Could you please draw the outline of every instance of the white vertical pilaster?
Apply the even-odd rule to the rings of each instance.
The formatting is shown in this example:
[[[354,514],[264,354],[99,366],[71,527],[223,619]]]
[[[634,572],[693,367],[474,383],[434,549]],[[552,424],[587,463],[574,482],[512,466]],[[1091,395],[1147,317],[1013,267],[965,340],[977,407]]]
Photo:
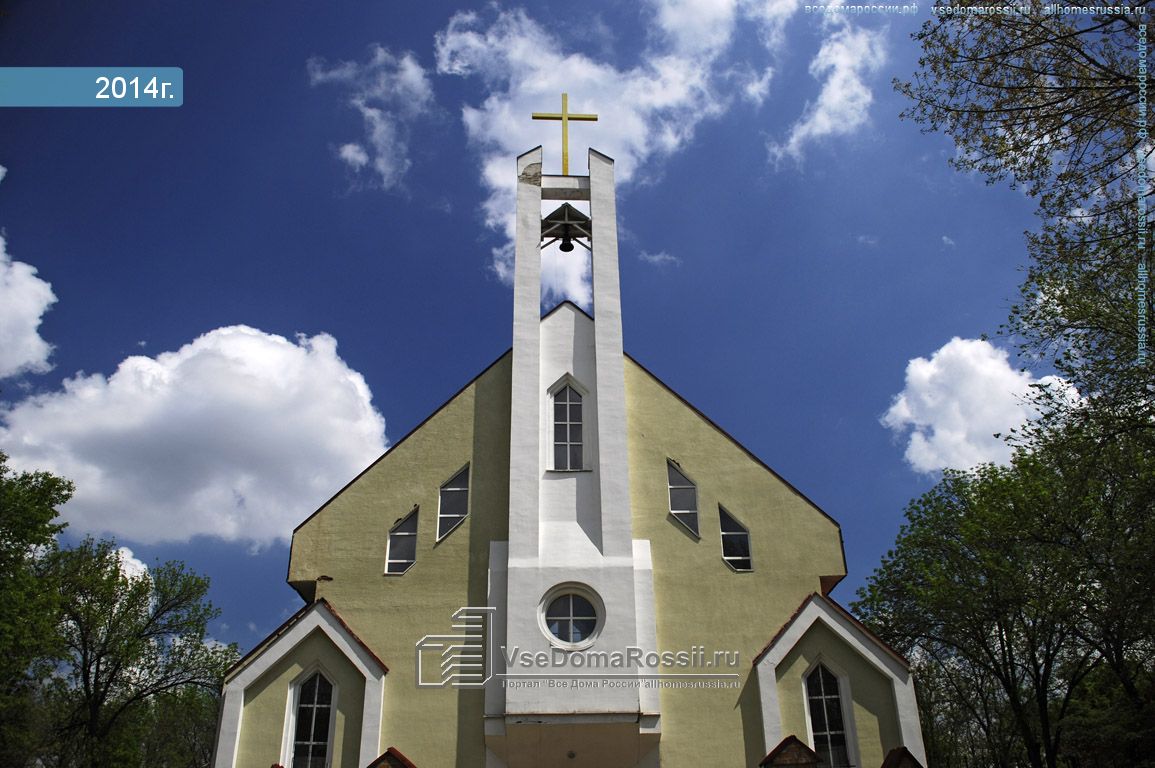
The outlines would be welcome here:
[[[510,440],[509,531],[509,558],[535,558],[539,549],[540,419],[540,376],[541,208],[542,148],[538,147],[517,158],[517,197],[515,247],[512,374]]]
[[[632,555],[632,532],[629,491],[626,397],[625,393],[615,188],[612,159],[591,149],[589,154],[591,218],[593,222],[592,277],[594,316],[596,383],[599,404],[597,430],[599,446],[598,467],[601,512],[602,552],[607,557],[628,557]]]

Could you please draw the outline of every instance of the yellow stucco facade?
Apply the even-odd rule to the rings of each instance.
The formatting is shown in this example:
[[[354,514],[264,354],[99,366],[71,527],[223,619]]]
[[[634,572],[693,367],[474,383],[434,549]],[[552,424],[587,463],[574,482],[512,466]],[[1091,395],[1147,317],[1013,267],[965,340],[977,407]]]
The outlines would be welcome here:
[[[631,359],[626,367],[630,446],[630,465],[634,536],[650,540],[653,554],[658,642],[663,649],[702,645],[710,652],[737,652],[742,690],[662,689],[662,724],[662,765],[755,765],[767,752],[761,732],[757,682],[751,672],[754,657],[806,596],[820,589],[820,577],[845,575],[839,526]],[[670,516],[666,466],[671,458],[698,487],[701,539],[696,539]],[[736,573],[723,561],[718,516],[719,504],[750,530],[753,571]]]
[[[348,660],[322,632],[313,631],[289,653],[278,660],[245,691],[244,715],[240,741],[238,765],[253,765],[265,768],[280,761],[286,736],[285,732],[294,685],[319,670],[334,684],[335,702],[332,768],[359,768],[357,744],[361,719],[365,680]]]
[[[835,750],[836,734],[812,734],[802,680],[819,660],[845,679],[858,768],[880,765],[887,749],[904,744],[923,754],[908,666],[825,596],[846,573],[840,528],[833,519],[623,351],[613,159],[590,149],[589,176],[544,175],[540,146],[517,158],[513,347],[295,529],[287,578],[308,605],[240,663],[227,678],[215,768],[268,768],[274,755],[288,763],[295,693],[303,676],[318,668],[339,688],[327,768],[554,768],[697,768],[704,765],[760,767],[779,743]],[[593,317],[568,301],[541,317],[542,248],[557,240],[579,240],[589,251]],[[549,685],[582,669],[584,655],[627,651],[696,653],[698,666],[673,675],[656,662],[635,663],[605,684]],[[441,488],[468,467],[467,513],[462,519],[462,487]],[[426,680],[428,649],[440,679]],[[439,537],[439,504],[452,510]],[[481,688],[456,688],[473,674]],[[543,220],[547,199],[562,203]],[[670,512],[674,493],[688,506]],[[302,750],[318,742],[301,737]]]
[[[753,658],[805,597],[820,589],[822,577],[839,577],[845,573],[838,525],[633,360],[626,358],[626,381],[632,508],[634,536],[651,542],[659,648],[701,647],[724,670],[740,674],[741,689],[667,689],[661,691],[661,765],[755,765],[766,752]],[[327,600],[360,639],[387,664],[379,749],[394,745],[419,766],[485,766],[482,691],[415,688],[414,643],[424,635],[445,630],[447,618],[460,606],[485,604],[490,543],[507,537],[510,357],[507,353],[295,530],[288,578],[304,595]],[[294,680],[317,665],[336,677],[341,691],[333,766],[355,767],[355,728],[361,717],[358,674],[323,635],[313,633],[246,692],[237,767],[267,768],[281,747],[288,695]],[[807,734],[801,674],[817,657],[832,659],[852,676],[856,723],[864,765],[880,764],[885,750],[900,743],[889,681],[822,627],[815,627],[778,672],[783,724],[786,733]],[[439,487],[466,465],[470,466],[469,517],[442,541],[435,540]],[[673,460],[697,486],[702,537],[696,538],[669,514],[666,461]],[[413,509],[418,509],[417,563],[402,576],[384,573],[389,528]],[[751,531],[753,571],[737,572],[723,561],[717,511],[720,504]]]
[[[887,752],[903,744],[893,686],[888,678],[859,654],[850,649],[834,631],[824,624],[814,624],[777,667],[776,674],[783,729],[787,733],[804,734],[808,732],[805,687],[805,677],[817,664],[822,663],[840,679],[840,684],[848,688],[853,710],[853,719],[860,758],[858,765],[880,766]]]

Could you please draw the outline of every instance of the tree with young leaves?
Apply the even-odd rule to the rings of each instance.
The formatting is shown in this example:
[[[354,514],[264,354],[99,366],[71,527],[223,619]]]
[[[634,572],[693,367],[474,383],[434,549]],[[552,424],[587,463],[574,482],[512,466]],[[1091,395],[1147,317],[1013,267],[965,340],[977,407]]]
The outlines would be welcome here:
[[[236,660],[236,647],[219,645],[206,638],[207,623],[218,613],[206,599],[208,581],[175,562],[163,564],[139,574],[125,568],[120,554],[112,542],[87,540],[74,548],[62,551],[55,557],[62,605],[60,632],[66,645],[65,674],[53,693],[62,713],[61,736],[72,748],[68,762],[90,768],[121,766],[140,753],[136,726],[149,709],[171,704],[166,698],[195,687],[215,691],[227,667]]]
[[[859,610],[880,633],[913,653],[928,687],[921,695],[925,725],[965,718],[967,725],[928,737],[938,765],[965,765],[979,735],[992,765],[1138,766],[1155,764],[1155,571],[1148,562],[1155,547],[1155,350],[1152,293],[1139,291],[1140,274],[1151,265],[1151,236],[1141,236],[1141,214],[1153,194],[1145,173],[1153,149],[1139,105],[1140,34],[1150,2],[1133,2],[1094,14],[1043,13],[1044,6],[1072,8],[1075,3],[1029,0],[1030,14],[970,14],[965,9],[1004,4],[948,1],[914,35],[923,53],[914,77],[895,86],[913,102],[903,115],[951,136],[956,146],[955,167],[1022,188],[1038,202],[1039,230],[1027,234],[1028,273],[1005,331],[1020,344],[1024,359],[1052,365],[1079,396],[1061,387],[1039,387],[1036,401],[1043,418],[1016,430],[1011,439],[1019,448],[1011,465],[946,473],[937,487],[911,505],[897,544],[860,594]]]
[[[1031,14],[967,14],[969,8],[1002,3],[939,2],[934,16],[913,36],[923,49],[918,70],[909,82],[896,81],[896,88],[914,102],[902,115],[953,137],[959,151],[953,162],[958,169],[982,173],[992,182],[1005,179],[1022,186],[1038,201],[1044,219],[1067,217],[1076,208],[1100,211],[1134,202],[1136,150],[1151,153],[1140,134],[1136,46],[1145,16],[1138,13],[1044,13],[1044,6],[1075,7],[1075,3],[1027,0]],[[1149,3],[1132,1],[1127,7],[1146,10]]]
[[[928,688],[922,692],[924,726],[950,720],[959,737],[938,733],[927,742],[939,750],[935,764],[960,765],[978,733],[992,765],[1054,767],[1062,765],[1155,765],[1155,632],[1155,571],[1149,564],[1155,541],[1155,455],[1134,441],[1101,442],[1073,428],[1017,453],[1009,467],[986,465],[966,472],[948,471],[936,487],[910,505],[897,543],[859,593],[856,612],[887,640],[915,658]],[[1133,724],[1126,740],[1096,737],[1102,722]]]
[[[895,86],[913,102],[902,116],[952,136],[958,150],[952,164],[961,170],[981,173],[991,183],[1005,180],[1022,187],[1037,200],[1041,229],[1026,236],[1030,261],[1020,300],[1015,306],[1006,331],[1021,342],[1027,359],[1045,358],[1086,397],[1103,399],[1103,408],[1081,411],[1083,419],[1106,418],[1105,431],[1117,430],[1123,422],[1113,415],[1123,410],[1130,429],[1151,430],[1154,412],[1151,382],[1155,369],[1155,321],[1140,329],[1141,302],[1150,321],[1155,319],[1152,290],[1143,297],[1138,290],[1140,264],[1151,267],[1151,237],[1139,238],[1138,201],[1150,202],[1152,190],[1139,176],[1154,150],[1139,109],[1139,24],[1148,20],[1150,2],[1129,2],[1130,13],[1043,14],[1044,6],[1071,7],[1074,3],[1030,0],[1031,14],[986,14],[978,16],[953,13],[976,3],[940,2],[938,13],[913,36],[924,51],[914,77]],[[1141,333],[1150,352],[1145,365],[1137,365]],[[1049,403],[1060,414],[1068,411],[1065,402]]]
[[[1063,721],[1078,685],[1098,661],[1079,640],[1068,620],[1067,584],[1056,576],[1068,570],[1061,551],[1041,546],[1029,532],[1030,522],[1054,501],[1046,472],[1025,463],[1010,469],[987,464],[969,472],[947,471],[941,483],[908,507],[907,521],[893,550],[870,578],[855,607],[857,614],[900,650],[936,665],[947,679],[955,705],[974,708],[970,717],[997,750],[997,729],[1009,724],[1016,737],[1015,747],[1022,750],[1031,768],[1056,768],[1062,746]],[[995,765],[1017,765],[1005,751],[993,756]]]
[[[19,765],[34,747],[35,739],[40,730],[36,726],[37,687],[60,651],[55,625],[58,604],[56,591],[51,588],[50,554],[56,547],[55,536],[65,527],[56,521],[57,509],[70,498],[73,488],[68,481],[44,472],[14,472],[7,467],[7,456],[0,452],[0,593],[5,597],[0,603],[0,765]]]

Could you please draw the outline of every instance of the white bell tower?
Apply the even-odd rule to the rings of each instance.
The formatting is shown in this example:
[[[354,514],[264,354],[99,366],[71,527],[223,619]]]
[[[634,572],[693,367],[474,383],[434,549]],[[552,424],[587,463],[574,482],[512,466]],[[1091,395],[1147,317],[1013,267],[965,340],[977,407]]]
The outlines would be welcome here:
[[[563,175],[544,175],[540,146],[518,157],[509,486],[509,541],[492,544],[490,560],[490,605],[497,607],[495,676],[486,689],[486,738],[493,766],[596,765],[608,768],[658,765],[660,722],[658,690],[637,655],[657,650],[650,542],[632,539],[626,401],[613,160],[590,149],[587,176],[569,175],[567,137],[563,132]],[[593,317],[568,302],[541,316],[541,252],[558,239],[572,253],[574,242],[591,253]],[[543,217],[543,202],[556,201],[557,207]],[[588,217],[570,202],[588,203]],[[563,101],[562,125],[566,126],[567,104]]]

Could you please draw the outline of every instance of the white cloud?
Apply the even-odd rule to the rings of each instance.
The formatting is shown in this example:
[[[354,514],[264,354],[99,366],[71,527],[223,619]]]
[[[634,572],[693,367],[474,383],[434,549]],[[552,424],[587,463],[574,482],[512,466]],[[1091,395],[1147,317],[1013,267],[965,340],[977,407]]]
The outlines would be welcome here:
[[[965,469],[984,462],[1007,463],[1011,454],[1010,447],[994,433],[1005,434],[1038,414],[1027,400],[1033,384],[1064,386],[1055,376],[1037,380],[1028,372],[1017,371],[1009,364],[1007,352],[985,341],[955,337],[928,358],[917,357],[908,363],[904,389],[896,397],[880,422],[899,436],[910,436],[904,456],[914,470],[930,473],[947,467]]]
[[[866,234],[861,234],[857,236],[856,240],[860,245],[875,246],[879,243],[879,239],[877,236]]]
[[[810,65],[810,73],[816,80],[825,78],[817,100],[809,104],[801,117],[792,127],[785,143],[769,142],[768,147],[771,158],[776,164],[788,156],[798,161],[802,158],[804,145],[817,140],[850,135],[867,123],[873,96],[866,79],[877,73],[886,61],[885,29],[871,30],[853,27],[840,16],[832,14],[830,25],[837,28],[825,40]]]
[[[751,72],[742,77],[742,93],[744,98],[755,105],[760,107],[765,101],[769,94],[770,85],[774,72],[773,68],[766,67],[761,74]]]
[[[48,470],[76,481],[76,495],[61,511],[75,529],[145,543],[187,540],[198,534],[262,544],[286,537],[292,528],[384,449],[384,420],[374,407],[364,379],[337,355],[336,341],[326,334],[289,340],[240,325],[213,330],[174,352],[126,358],[111,376],[79,374],[65,381],[61,391],[36,395],[0,411],[0,443],[11,456],[13,467]]]
[[[638,256],[641,260],[653,265],[660,266],[676,265],[681,263],[680,259],[663,251],[655,253],[650,253],[646,251],[641,251]]]
[[[490,194],[484,206],[486,225],[506,235],[506,244],[494,249],[492,268],[506,283],[511,279],[514,196],[514,158],[527,148],[543,143],[547,173],[560,172],[560,129],[527,119],[532,112],[558,112],[560,92],[568,92],[570,112],[597,112],[600,122],[571,124],[571,173],[585,173],[585,146],[594,146],[614,158],[616,180],[620,186],[636,179],[645,162],[679,151],[691,140],[698,124],[726,110],[733,96],[719,62],[721,54],[729,45],[744,4],[726,0],[671,0],[652,3],[654,39],[633,68],[622,69],[580,53],[567,53],[564,44],[521,10],[500,11],[487,22],[474,12],[456,13],[436,39],[437,72],[444,75],[473,76],[482,79],[490,95],[478,106],[465,106],[461,114],[469,137],[481,153],[482,181]],[[566,279],[544,283],[543,292],[546,303],[560,295],[578,300],[589,294],[588,280],[575,284],[576,269],[564,268],[553,272]]]
[[[41,373],[52,369],[49,360],[52,348],[39,334],[39,328],[43,315],[56,300],[50,284],[37,277],[37,270],[29,264],[13,260],[7,252],[5,239],[0,236],[0,379],[28,372]],[[0,179],[4,169],[0,165]]]
[[[120,570],[123,575],[130,579],[136,579],[143,576],[146,577],[150,574],[147,565],[135,557],[131,549],[122,546],[118,548],[117,552],[120,564]]]
[[[956,246],[956,243],[953,239],[946,235],[943,235],[941,238],[943,246],[952,248]]]
[[[483,207],[486,225],[504,235],[507,242],[493,250],[491,269],[506,282],[511,281],[514,196],[513,159],[527,148],[543,144],[547,173],[559,172],[560,131],[528,120],[530,112],[558,112],[560,92],[570,93],[570,112],[597,112],[600,122],[571,125],[571,173],[584,173],[584,147],[593,146],[615,158],[616,181],[622,186],[638,179],[643,168],[688,146],[701,122],[720,115],[741,99],[760,106],[769,96],[774,67],[766,65],[784,48],[783,26],[801,7],[799,0],[651,0],[643,6],[650,31],[635,65],[623,69],[582,53],[567,52],[565,44],[521,10],[495,10],[484,17],[476,12],[457,12],[436,38],[437,73],[481,78],[489,94],[482,103],[463,107],[462,118],[469,137],[481,154],[481,179],[490,194]],[[853,130],[864,122],[871,95],[864,77],[877,71],[885,57],[882,32],[867,32],[844,25],[835,30],[822,46],[811,68],[816,77],[827,77],[818,100],[796,126],[787,151],[800,157],[803,144],[812,139]],[[757,31],[764,49],[754,62],[747,52],[734,56],[736,33],[740,23]],[[571,291],[574,270],[559,270],[568,279],[544,285],[543,298],[547,303],[558,295],[581,299]],[[577,290],[588,296],[588,283]]]
[[[365,129],[364,141],[344,143],[337,151],[337,155],[356,174],[368,168],[376,177],[376,183],[387,190],[399,186],[411,163],[408,154],[410,127],[415,120],[434,107],[432,86],[425,70],[410,52],[397,56],[378,44],[370,47],[369,59],[366,63],[344,62],[330,64],[322,58],[312,58],[306,63],[311,85],[336,85],[347,94],[347,103],[361,114]]]
[[[355,171],[358,171],[368,164],[370,160],[369,156],[364,147],[356,143],[348,143],[339,147],[338,156]]]
[[[671,49],[682,54],[714,54],[728,46],[733,30],[738,9],[736,3],[729,0],[654,0],[651,4],[655,14],[656,32],[663,37]]]

